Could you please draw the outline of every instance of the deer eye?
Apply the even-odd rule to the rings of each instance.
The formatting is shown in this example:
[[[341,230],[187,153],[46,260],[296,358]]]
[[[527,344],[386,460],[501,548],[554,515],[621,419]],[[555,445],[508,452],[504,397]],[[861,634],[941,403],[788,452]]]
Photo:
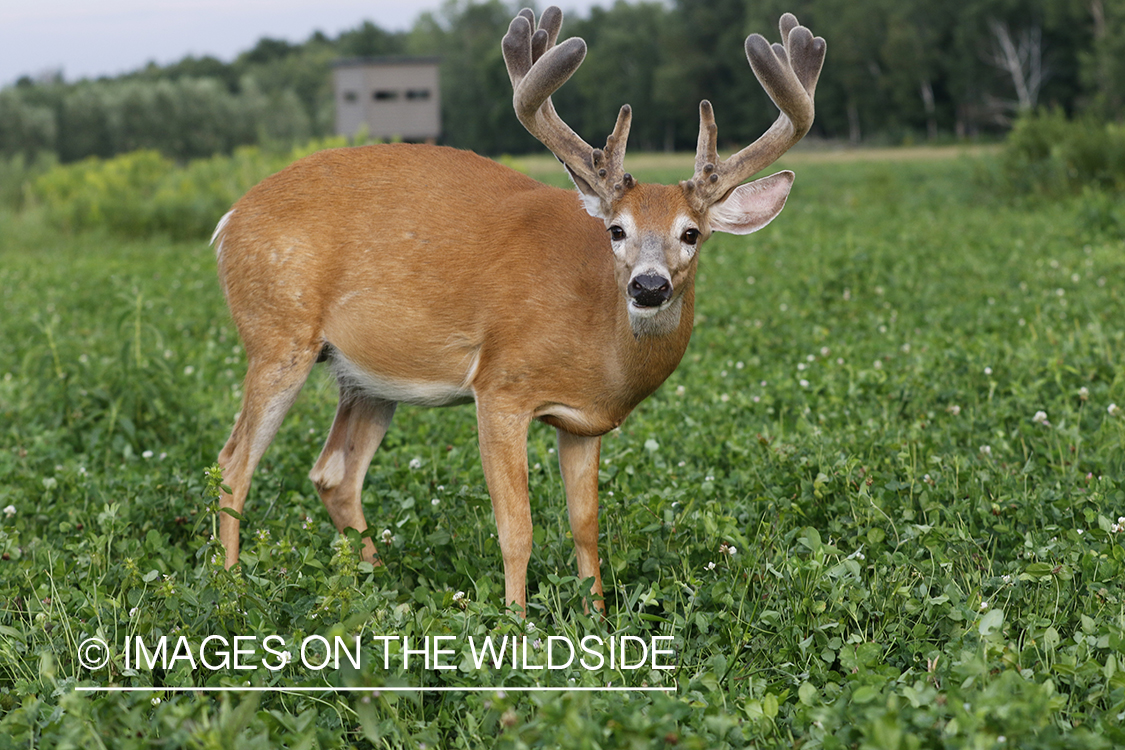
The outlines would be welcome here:
[[[608,230],[613,241],[623,241],[626,237],[626,233],[624,229],[617,225],[612,225]]]
[[[681,239],[685,244],[693,246],[697,244],[699,240],[700,234],[699,230],[693,228],[689,228],[682,233]]]

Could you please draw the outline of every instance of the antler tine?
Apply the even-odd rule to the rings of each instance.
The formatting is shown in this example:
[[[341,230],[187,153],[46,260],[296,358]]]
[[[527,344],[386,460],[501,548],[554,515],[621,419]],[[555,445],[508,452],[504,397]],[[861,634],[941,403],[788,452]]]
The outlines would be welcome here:
[[[779,22],[783,44],[771,44],[758,34],[747,36],[745,47],[747,58],[756,77],[780,111],[778,118],[766,132],[753,143],[720,163],[716,151],[717,130],[711,105],[706,100],[700,104],[700,131],[696,155],[695,176],[684,184],[701,210],[720,201],[744,180],[774,161],[803,137],[809,130],[814,118],[814,92],[826,51],[826,42],[801,25],[792,13],[784,13]]]
[[[503,54],[513,87],[513,105],[518,118],[528,131],[550,149],[576,179],[585,183],[608,205],[634,184],[633,178],[623,171],[623,161],[631,119],[631,110],[627,104],[621,108],[613,133],[607,138],[605,149],[593,149],[558,116],[549,97],[573,75],[586,55],[585,41],[576,37],[555,45],[562,23],[562,11],[552,6],[545,10],[534,33],[534,13],[524,9],[512,21],[502,43]]]

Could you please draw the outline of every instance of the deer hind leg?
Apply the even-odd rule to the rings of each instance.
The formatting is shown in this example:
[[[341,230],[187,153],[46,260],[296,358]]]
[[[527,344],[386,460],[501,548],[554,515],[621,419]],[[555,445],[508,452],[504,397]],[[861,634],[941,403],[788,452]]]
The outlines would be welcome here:
[[[600,571],[598,547],[598,465],[600,453],[600,437],[581,437],[557,428],[560,467],[566,494],[569,519],[576,548],[578,572],[581,579],[594,578],[591,593],[594,597],[601,597],[603,592]],[[596,608],[604,612],[604,602],[599,598],[594,603]]]
[[[319,353],[319,345],[304,350],[297,350],[281,359],[271,359],[251,354],[243,386],[244,390],[242,407],[227,443],[219,454],[218,461],[223,471],[223,483],[231,489],[231,493],[223,492],[220,499],[220,508],[229,508],[237,513],[242,513],[254,470],[276,434],[284,417],[297,397]],[[237,564],[239,553],[239,519],[220,511],[219,536],[225,551],[225,564],[228,569]]]
[[[342,532],[349,527],[363,533],[367,527],[361,503],[362,484],[368,467],[391,423],[396,406],[396,402],[365,397],[348,391],[341,386],[340,399],[333,424],[321,454],[309,475],[315,486],[337,529]],[[375,562],[375,548],[370,538],[364,538],[362,554],[364,560]]]

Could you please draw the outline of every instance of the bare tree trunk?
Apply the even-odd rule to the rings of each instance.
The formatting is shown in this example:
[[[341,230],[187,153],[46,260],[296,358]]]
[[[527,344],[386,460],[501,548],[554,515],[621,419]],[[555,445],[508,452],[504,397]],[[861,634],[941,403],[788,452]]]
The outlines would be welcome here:
[[[1107,33],[1104,0],[1090,0],[1090,12],[1094,22],[1094,36],[1095,40],[1103,39]]]
[[[937,127],[935,102],[931,80],[925,79],[921,83],[920,89],[927,120],[927,135],[929,140],[935,140],[938,134]]]
[[[1023,31],[1018,40],[1014,40],[1007,24],[993,19],[988,22],[997,46],[988,61],[1010,75],[1017,97],[1014,108],[1018,113],[1034,108],[1038,101],[1038,96],[1046,77],[1043,65],[1043,47],[1041,30],[1037,25]]]
[[[847,111],[849,126],[849,139],[852,145],[859,145],[861,138],[860,120],[857,106],[854,100],[850,100],[847,107]]]
[[[1089,10],[1093,21],[1094,31],[1094,57],[1093,64],[1095,81],[1102,107],[1108,107],[1107,112],[1112,112],[1120,107],[1121,93],[1113,87],[1110,56],[1106,51],[1106,38],[1108,34],[1105,5],[1104,0],[1089,0]]]

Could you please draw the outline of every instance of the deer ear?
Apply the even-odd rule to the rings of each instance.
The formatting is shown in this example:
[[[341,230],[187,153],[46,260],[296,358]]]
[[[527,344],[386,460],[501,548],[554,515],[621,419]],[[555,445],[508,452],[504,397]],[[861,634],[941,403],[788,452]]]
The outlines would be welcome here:
[[[709,221],[711,230],[741,235],[749,234],[765,226],[777,216],[784,206],[794,179],[793,172],[783,171],[773,175],[738,186],[726,199],[710,208]]]
[[[608,218],[609,212],[605,202],[587,182],[572,171],[569,166],[564,164],[567,173],[578,191],[583,207],[592,217],[604,220]]]

